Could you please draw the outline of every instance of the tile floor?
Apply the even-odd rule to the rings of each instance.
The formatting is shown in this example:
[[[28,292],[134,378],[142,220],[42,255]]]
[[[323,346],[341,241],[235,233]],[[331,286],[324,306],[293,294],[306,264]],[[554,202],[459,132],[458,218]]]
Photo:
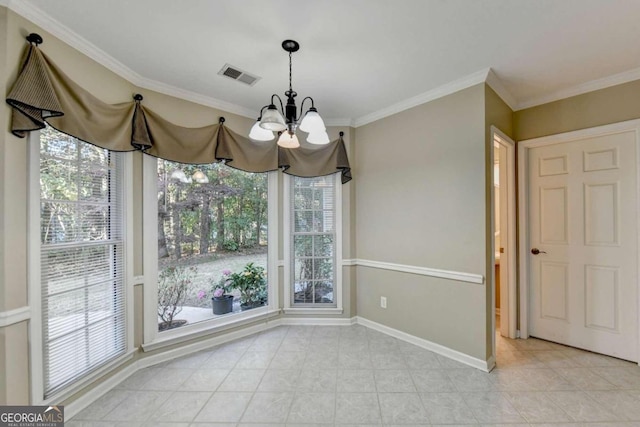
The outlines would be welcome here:
[[[181,427],[355,425],[410,425],[590,426],[640,426],[640,367],[631,363],[535,339],[519,340],[498,339],[498,366],[490,373],[485,373],[359,325],[339,327],[319,326],[285,326],[139,371],[66,423],[67,427]]]

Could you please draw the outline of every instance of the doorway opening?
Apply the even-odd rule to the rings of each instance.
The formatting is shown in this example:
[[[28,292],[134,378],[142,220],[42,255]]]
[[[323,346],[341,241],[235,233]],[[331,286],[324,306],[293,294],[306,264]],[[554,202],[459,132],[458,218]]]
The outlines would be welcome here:
[[[517,332],[517,299],[516,276],[516,221],[515,166],[515,142],[498,129],[492,126],[492,136],[493,146],[491,151],[492,177],[493,184],[491,193],[492,213],[492,258],[495,271],[492,283],[494,297],[492,302],[493,308],[494,331],[504,337],[515,339]],[[495,337],[494,333],[493,346],[493,353],[495,356]]]

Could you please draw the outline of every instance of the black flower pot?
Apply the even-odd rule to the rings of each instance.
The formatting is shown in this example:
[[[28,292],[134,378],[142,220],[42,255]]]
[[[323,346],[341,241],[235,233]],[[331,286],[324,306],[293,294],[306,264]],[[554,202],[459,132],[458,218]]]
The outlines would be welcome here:
[[[234,299],[233,295],[224,295],[220,297],[212,297],[213,314],[219,315],[226,314],[232,312],[233,306],[233,299]]]

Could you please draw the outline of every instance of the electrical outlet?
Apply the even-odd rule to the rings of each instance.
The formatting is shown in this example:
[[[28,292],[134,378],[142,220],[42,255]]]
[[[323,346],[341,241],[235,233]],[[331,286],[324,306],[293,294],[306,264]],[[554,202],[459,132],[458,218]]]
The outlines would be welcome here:
[[[387,309],[387,298],[383,296],[381,296],[380,299],[380,307],[383,308]]]

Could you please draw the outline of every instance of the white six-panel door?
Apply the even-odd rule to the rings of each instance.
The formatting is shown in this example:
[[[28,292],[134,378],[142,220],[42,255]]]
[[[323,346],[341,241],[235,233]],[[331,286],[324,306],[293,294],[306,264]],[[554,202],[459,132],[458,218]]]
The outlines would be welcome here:
[[[629,360],[638,361],[638,262],[636,132],[632,130],[549,145],[529,149],[528,163],[529,271],[529,335]],[[535,249],[541,252],[534,256]]]

